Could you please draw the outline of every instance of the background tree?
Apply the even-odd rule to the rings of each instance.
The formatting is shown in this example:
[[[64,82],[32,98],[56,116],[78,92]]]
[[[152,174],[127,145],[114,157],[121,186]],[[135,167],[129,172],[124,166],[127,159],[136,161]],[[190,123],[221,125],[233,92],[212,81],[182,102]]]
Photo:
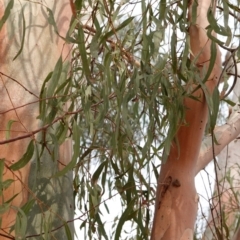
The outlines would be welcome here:
[[[119,239],[125,236],[129,238],[149,239],[152,225],[154,203],[156,198],[156,208],[151,239],[193,239],[197,207],[197,197],[194,185],[194,176],[230,141],[239,134],[238,117],[232,118],[231,124],[222,126],[214,130],[220,99],[216,86],[226,70],[221,67],[219,47],[229,48],[233,35],[229,25],[229,14],[239,10],[239,3],[213,2],[207,0],[195,1],[189,4],[185,1],[136,2],[112,1],[53,1],[49,3],[10,0],[1,2],[2,15],[1,24],[1,90],[4,103],[1,107],[1,156],[2,212],[1,239],[25,238],[36,239],[73,239],[71,223],[81,220],[80,228],[85,230],[85,239]],[[114,213],[109,201],[119,196],[119,210],[110,224],[106,224],[109,215]],[[215,17],[215,3],[223,22]],[[210,134],[203,142],[205,147],[200,150],[203,134]],[[72,158],[68,156],[70,139],[72,139]],[[215,34],[226,36],[226,41],[220,41]],[[78,217],[72,217],[73,208],[78,209]],[[157,189],[156,185],[160,165],[161,171]],[[223,237],[224,233],[220,226],[219,234]],[[223,137],[230,132],[230,138]],[[131,222],[131,229],[126,225]],[[70,19],[72,9],[74,16]],[[71,185],[72,172],[74,177]],[[71,198],[73,192],[75,201]]]
[[[56,82],[60,85],[70,77],[68,73],[70,68],[70,46],[59,35],[66,35],[71,19],[71,10],[68,0],[60,1],[52,1],[45,6],[41,1],[0,1],[0,13],[1,17],[0,26],[0,42],[1,48],[0,53],[1,65],[0,82],[1,100],[0,111],[0,144],[1,204],[0,239],[23,239],[27,236],[32,239],[39,239],[42,234],[45,239],[68,239],[63,227],[53,232],[49,231],[63,224],[69,231],[73,226],[65,224],[66,220],[73,218],[73,197],[71,188],[72,182],[72,173],[65,173],[59,178],[52,177],[68,163],[71,156],[71,146],[68,139],[64,120],[52,122],[57,111],[58,116],[62,116],[66,108],[66,102],[55,94]],[[62,95],[61,89],[56,93]],[[58,22],[53,22],[55,17]]]

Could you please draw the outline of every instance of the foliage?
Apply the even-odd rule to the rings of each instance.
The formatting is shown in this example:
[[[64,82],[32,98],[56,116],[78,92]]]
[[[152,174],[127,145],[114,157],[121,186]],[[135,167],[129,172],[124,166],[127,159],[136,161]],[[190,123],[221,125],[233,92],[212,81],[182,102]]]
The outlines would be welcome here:
[[[161,163],[167,156],[179,122],[184,122],[184,98],[193,98],[192,93],[207,79],[198,74],[197,67],[189,59],[190,48],[189,44],[187,10],[187,1],[174,1],[162,0],[158,2],[150,1],[84,1],[76,0],[77,18],[73,18],[67,36],[62,36],[68,44],[74,43],[71,64],[59,58],[54,70],[48,75],[43,83],[39,103],[39,119],[42,123],[41,134],[37,140],[30,143],[27,151],[20,161],[11,167],[14,171],[25,165],[33,155],[33,150],[40,155],[46,150],[56,162],[58,158],[58,148],[66,139],[73,138],[73,156],[71,162],[62,170],[54,174],[52,178],[57,178],[70,171],[74,171],[73,186],[77,212],[81,221],[80,229],[85,229],[86,239],[120,239],[124,237],[130,239],[149,239],[155,192],[155,185]],[[224,0],[219,3],[219,16],[223,15],[223,25],[214,19],[211,10],[208,16],[210,23],[208,30],[209,36],[215,43],[228,46],[234,36],[240,37],[229,28],[229,13],[239,12],[239,6]],[[219,98],[217,90],[212,100],[206,91],[210,114],[210,128],[215,127]],[[22,208],[19,212],[19,217],[15,227],[17,231],[23,228],[26,209]],[[109,200],[116,196],[120,198],[119,212],[115,213],[112,205],[108,205]],[[55,20],[51,9],[45,9],[48,14],[48,22],[57,33]],[[107,228],[105,214],[116,214],[111,226]],[[219,40],[210,35],[212,29],[226,38]],[[1,182],[2,188],[7,188],[11,184],[10,180]],[[127,221],[131,223],[131,231],[124,226]],[[212,49],[213,58],[209,61],[214,62],[215,48],[213,44]],[[8,13],[7,11],[0,23],[3,24],[6,20]],[[5,211],[9,202],[1,206],[1,211]],[[65,222],[62,226],[68,231]]]

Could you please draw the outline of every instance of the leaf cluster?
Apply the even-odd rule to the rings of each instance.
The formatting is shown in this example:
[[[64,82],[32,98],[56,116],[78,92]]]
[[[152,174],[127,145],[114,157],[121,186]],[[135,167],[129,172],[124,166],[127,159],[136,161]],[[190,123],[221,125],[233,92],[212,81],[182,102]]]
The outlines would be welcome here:
[[[28,163],[35,152],[39,162],[44,152],[48,153],[54,162],[59,159],[58,153],[60,144],[71,138],[73,142],[73,155],[70,163],[51,177],[58,178],[73,170],[74,174],[73,186],[77,209],[82,213],[80,228],[85,228],[88,239],[119,239],[124,235],[124,224],[130,220],[132,227],[132,234],[139,239],[148,239],[155,193],[155,187],[159,166],[165,159],[180,123],[185,125],[184,116],[185,109],[184,98],[193,98],[198,100],[193,94],[197,87],[203,87],[206,80],[199,72],[194,62],[189,60],[190,48],[188,29],[190,24],[187,17],[187,1],[174,1],[162,0],[158,2],[148,1],[85,1],[75,0],[77,18],[73,18],[67,36],[60,36],[69,44],[73,44],[72,61],[68,62],[60,57],[53,71],[49,73],[42,85],[39,104],[39,119],[43,130],[35,140],[30,142],[28,149],[20,161],[11,167],[14,172]],[[220,25],[209,10],[208,19],[210,24],[207,30],[209,36],[213,41],[210,68],[214,65],[216,48],[214,44],[229,44],[232,38],[231,30],[228,26],[228,11],[237,7],[223,0],[224,27]],[[122,206],[122,212],[117,213],[109,233],[105,226],[106,220],[102,213],[111,214],[113,210],[108,205],[108,201],[118,195]],[[218,90],[211,99],[205,90],[209,106],[211,127],[215,126],[219,104]],[[48,22],[59,35],[53,13],[47,8]],[[228,38],[224,43],[211,35],[212,30]],[[9,6],[1,21],[0,26],[5,22],[13,3],[11,0]],[[197,2],[192,14],[195,20]],[[20,54],[24,44],[24,38],[21,47],[16,57]],[[5,186],[11,182],[1,182]],[[10,132],[12,121],[8,127]]]

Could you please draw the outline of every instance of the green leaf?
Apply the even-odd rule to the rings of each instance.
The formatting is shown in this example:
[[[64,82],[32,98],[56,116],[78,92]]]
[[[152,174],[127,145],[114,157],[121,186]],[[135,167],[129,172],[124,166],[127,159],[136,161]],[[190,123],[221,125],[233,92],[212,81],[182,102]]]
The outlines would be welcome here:
[[[223,45],[224,43],[225,42],[221,41],[210,33],[212,33],[212,28],[208,28],[207,30],[207,34],[208,38],[212,40],[212,42],[217,43],[219,45]]]
[[[21,44],[20,48],[18,52],[14,58],[13,57],[13,61],[20,55],[23,49],[25,38],[25,31],[26,25],[25,27],[26,23],[25,25],[25,19],[23,9],[22,7],[22,14],[21,12],[22,18],[22,26],[23,30]]]
[[[135,17],[130,17],[124,21],[115,29],[116,31],[116,32],[120,30],[131,23],[134,18]]]
[[[15,233],[18,239],[25,239],[26,232],[27,226],[27,218],[25,214],[22,209],[14,207],[15,208],[18,210],[15,226]]]
[[[207,72],[203,80],[203,83],[205,83],[208,79],[212,72],[213,68],[214,67],[217,55],[217,52],[216,43],[212,41],[210,49],[211,51],[211,57],[210,62],[208,67]]]
[[[21,159],[10,167],[13,171],[19,170],[20,169],[24,167],[31,159],[33,155],[34,151],[34,140],[31,140],[28,146],[27,151],[26,151]]]
[[[54,15],[51,9],[49,8],[47,8],[48,15],[48,19],[47,19],[49,24],[53,26],[55,32],[59,35],[56,22],[54,18]]]
[[[2,28],[9,16],[12,8],[13,8],[14,2],[14,0],[10,0],[4,12],[4,14],[0,21],[0,31]]]
[[[21,207],[21,208],[26,215],[27,215],[32,208],[36,200],[34,199],[32,199],[30,200]]]
[[[113,35],[123,28],[130,24],[134,18],[135,17],[129,17],[129,18],[122,22],[118,27],[113,30],[110,31],[104,35],[100,42],[101,43],[103,43]]]
[[[52,123],[52,122],[57,114],[59,109],[58,108],[58,103],[59,103],[57,99],[55,98],[50,99],[48,100],[48,104],[47,115],[45,119],[44,124]]]
[[[222,101],[226,102],[228,104],[233,107],[237,104],[229,99],[222,99]]]
[[[92,177],[91,181],[93,184],[97,183],[99,177],[104,167],[107,166],[108,162],[107,161],[103,161],[105,162],[102,162],[94,173]]]
[[[98,224],[98,228],[99,232],[101,235],[102,236],[107,240],[108,240],[108,239],[104,226],[104,224],[103,224],[99,215],[99,213],[97,213],[95,217],[96,221]]]
[[[166,5],[167,5],[166,0],[161,0],[159,6],[159,20],[161,21],[165,21],[166,17],[166,8],[167,10]]]
[[[219,108],[220,101],[218,88],[216,87],[213,92],[212,97],[213,108],[212,109],[212,114],[210,115],[210,119],[211,129],[215,129],[214,128],[216,124]]]
[[[206,28],[209,29],[210,29],[210,34],[212,30],[213,30],[218,34],[225,36],[229,36],[229,32],[228,27],[226,28],[223,27],[217,23],[217,21],[214,16],[213,10],[210,7],[207,14],[207,16],[208,20],[210,24],[211,25]]]
[[[40,119],[44,122],[45,122],[45,118],[47,117],[46,111],[47,107],[46,92],[47,90],[46,85],[51,78],[53,73],[51,72],[50,72],[45,79],[42,85],[42,87],[40,93],[39,109],[39,113],[40,113],[38,117]]]
[[[72,240],[72,236],[71,231],[69,227],[67,222],[64,222],[64,226],[66,235],[68,240]]]
[[[11,127],[14,122],[18,122],[14,120],[9,120],[7,124],[6,135],[6,139],[10,139]]]
[[[173,31],[171,39],[171,50],[172,62],[173,72],[176,73],[177,69],[177,56],[176,52],[177,38],[176,33],[177,32]]]
[[[62,176],[66,174],[67,172],[71,170],[76,166],[77,160],[79,158],[80,148],[80,130],[76,122],[74,120],[73,126],[73,130],[72,128],[73,134],[73,138],[74,144],[73,149],[74,153],[72,159],[65,168],[64,168],[60,171],[56,173],[56,174],[52,176],[53,178]]]
[[[3,180],[2,184],[0,184],[1,185],[3,186],[1,186],[2,190],[6,190],[14,181],[13,179],[8,179],[4,181]]]
[[[11,198],[4,202],[6,203],[10,203],[14,200],[13,199],[17,197],[19,193],[16,194],[11,197]]]
[[[74,4],[75,4],[76,9],[79,13],[81,11],[82,7],[83,0],[76,0]]]
[[[158,171],[155,165],[152,163],[152,165],[154,173],[156,180],[158,180],[158,175],[159,177]]]
[[[235,11],[239,13],[240,13],[240,8],[236,5],[231,4],[229,1],[226,1],[228,6]]]
[[[57,62],[55,66],[54,70],[51,76],[51,79],[49,79],[48,84],[46,95],[46,97],[52,97],[54,93],[54,91],[56,88],[61,75],[62,69],[62,58],[61,55]]]
[[[1,203],[0,208],[0,214],[2,215],[3,214],[10,209],[11,203]]]
[[[207,13],[207,17],[208,21],[213,29],[216,31],[218,31],[218,25],[216,20],[214,16],[214,14],[212,8],[209,8]]]
[[[122,230],[122,228],[124,224],[127,220],[131,220],[129,218],[130,213],[131,215],[134,210],[135,200],[136,199],[132,199],[132,200],[127,206],[127,207],[123,213],[120,218],[116,229],[115,238],[113,239],[118,240],[120,239],[120,235]]]
[[[59,146],[60,145],[66,140],[68,131],[68,125],[67,121],[65,122],[63,122],[61,121],[58,126],[56,130],[56,133],[55,134],[58,141]]]
[[[82,61],[83,72],[84,72],[87,79],[89,80],[89,79],[91,75],[88,62],[87,54],[85,46],[85,42],[83,29],[80,26],[78,29],[78,45],[79,51]]]

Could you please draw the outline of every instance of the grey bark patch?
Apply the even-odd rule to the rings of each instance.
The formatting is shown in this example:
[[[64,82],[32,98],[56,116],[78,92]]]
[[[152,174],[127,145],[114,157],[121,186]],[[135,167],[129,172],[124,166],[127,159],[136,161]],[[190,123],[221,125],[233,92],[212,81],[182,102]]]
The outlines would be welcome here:
[[[193,230],[189,228],[185,229],[185,230],[183,234],[180,239],[181,240],[193,240]]]

